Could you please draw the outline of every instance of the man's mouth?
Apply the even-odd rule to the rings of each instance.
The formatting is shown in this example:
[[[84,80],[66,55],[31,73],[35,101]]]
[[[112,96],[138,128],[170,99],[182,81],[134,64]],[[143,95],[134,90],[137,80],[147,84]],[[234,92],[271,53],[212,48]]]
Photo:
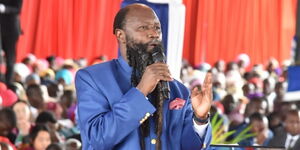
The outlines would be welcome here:
[[[152,42],[148,44],[149,49],[153,49],[154,47],[159,46],[160,42],[154,41],[156,42]]]

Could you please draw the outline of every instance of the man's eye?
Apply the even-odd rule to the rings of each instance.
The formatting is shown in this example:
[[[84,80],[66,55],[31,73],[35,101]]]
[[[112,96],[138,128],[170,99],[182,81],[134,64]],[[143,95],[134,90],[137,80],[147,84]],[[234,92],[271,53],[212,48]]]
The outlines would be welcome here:
[[[139,29],[144,30],[148,28],[145,26],[140,26]]]
[[[161,30],[161,27],[157,26],[155,26],[156,31],[157,30]]]

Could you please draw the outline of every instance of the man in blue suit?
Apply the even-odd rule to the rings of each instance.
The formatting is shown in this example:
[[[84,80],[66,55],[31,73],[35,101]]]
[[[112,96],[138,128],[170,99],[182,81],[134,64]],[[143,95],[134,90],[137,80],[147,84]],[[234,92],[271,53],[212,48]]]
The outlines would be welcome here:
[[[148,6],[141,4],[131,4],[121,9],[115,17],[113,31],[118,41],[121,55],[119,58],[105,63],[94,65],[78,71],[75,82],[76,86],[78,102],[78,123],[80,127],[83,145],[83,149],[88,150],[174,150],[194,150],[207,149],[211,139],[211,127],[209,124],[209,112],[212,101],[212,77],[210,73],[207,74],[201,91],[195,88],[190,96],[189,90],[182,84],[171,77],[168,67],[165,63],[153,60],[153,53],[158,52],[163,53],[161,38],[162,36],[160,23],[154,11]],[[162,93],[162,81],[169,82],[170,96],[165,98]]]

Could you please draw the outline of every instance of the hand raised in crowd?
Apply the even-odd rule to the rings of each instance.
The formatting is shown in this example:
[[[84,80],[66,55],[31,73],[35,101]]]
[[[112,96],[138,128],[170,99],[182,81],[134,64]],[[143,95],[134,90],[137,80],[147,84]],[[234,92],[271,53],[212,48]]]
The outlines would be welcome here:
[[[211,73],[207,73],[201,91],[199,91],[197,87],[192,90],[191,99],[193,109],[196,117],[202,119],[206,119],[211,107],[212,101],[212,75]]]
[[[162,80],[163,81],[172,81],[173,79],[168,68],[167,64],[163,63],[155,63],[146,67],[144,74],[142,76],[141,80],[137,86],[137,90],[138,89],[146,96],[154,90],[158,82]]]

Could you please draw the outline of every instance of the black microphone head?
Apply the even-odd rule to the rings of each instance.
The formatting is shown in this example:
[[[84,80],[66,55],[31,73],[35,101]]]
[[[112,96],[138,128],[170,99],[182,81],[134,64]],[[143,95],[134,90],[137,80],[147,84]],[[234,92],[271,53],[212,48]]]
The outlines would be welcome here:
[[[154,63],[158,62],[162,62],[165,63],[166,62],[164,53],[162,49],[160,48],[154,48],[152,55],[152,58]]]

